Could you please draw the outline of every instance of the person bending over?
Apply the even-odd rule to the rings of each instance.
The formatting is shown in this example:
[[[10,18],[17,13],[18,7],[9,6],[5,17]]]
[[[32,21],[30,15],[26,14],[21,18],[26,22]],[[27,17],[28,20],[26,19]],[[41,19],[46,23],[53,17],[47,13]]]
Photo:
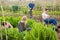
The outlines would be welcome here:
[[[18,28],[19,32],[22,32],[26,30],[29,31],[30,29],[31,28],[27,28],[27,17],[25,16],[23,16],[22,19],[18,24]]]
[[[2,22],[2,28],[13,28],[13,27],[10,23],[6,22]]]

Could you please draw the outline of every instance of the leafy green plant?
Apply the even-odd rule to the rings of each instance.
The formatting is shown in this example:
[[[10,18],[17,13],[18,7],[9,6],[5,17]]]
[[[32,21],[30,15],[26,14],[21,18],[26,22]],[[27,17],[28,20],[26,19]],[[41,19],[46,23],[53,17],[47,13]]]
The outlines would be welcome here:
[[[5,29],[2,30],[2,34],[3,38],[2,36],[3,40],[6,40],[6,32],[7,30],[7,36],[8,40],[22,40],[23,38],[21,33],[19,33],[17,28],[13,28],[12,29],[8,29],[7,28],[5,32]]]
[[[5,30],[6,29],[2,29],[2,36],[3,40],[6,40],[6,33],[7,31],[8,40],[58,40],[56,31],[52,30],[53,29],[49,26],[50,27],[44,26],[44,24],[39,23],[32,21],[33,23],[31,25],[31,30],[30,31],[18,32],[20,31],[16,28],[9,28]]]
[[[13,7],[12,5],[13,12],[14,12],[18,11],[18,7],[19,6],[15,5]]]
[[[27,39],[32,40],[58,40],[57,37],[56,33],[57,34],[56,32],[51,29],[53,28],[50,28],[46,26],[45,26],[42,24],[36,22],[34,23],[33,23],[31,32],[27,33],[26,32],[26,36],[25,40],[29,40]]]
[[[5,19],[5,21],[11,23],[11,24],[13,27],[17,27],[18,25],[18,23],[21,19],[21,17],[15,17],[11,16],[11,17],[6,16]],[[0,21],[3,22],[4,18],[3,20],[3,17],[0,17]]]
[[[14,28],[18,26],[18,22],[21,21],[21,17],[15,17],[11,16],[11,17],[6,16],[5,19],[5,21],[11,23],[11,24]],[[29,19],[27,21],[27,27],[32,27],[30,26],[34,23],[32,22],[35,22],[35,20]],[[3,17],[0,17],[0,21],[3,22]]]
[[[32,25],[35,21],[36,20],[28,19],[27,23],[27,27],[32,27]]]

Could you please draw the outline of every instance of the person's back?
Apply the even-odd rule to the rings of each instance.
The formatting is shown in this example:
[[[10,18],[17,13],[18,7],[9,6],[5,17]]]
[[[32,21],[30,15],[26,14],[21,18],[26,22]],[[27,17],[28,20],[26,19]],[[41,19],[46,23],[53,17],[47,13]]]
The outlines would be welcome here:
[[[29,3],[28,7],[29,6],[30,9],[31,7],[31,11],[34,7],[36,5],[33,3]]]
[[[27,29],[26,28],[25,26],[24,28],[24,23],[23,22],[19,22],[18,25],[19,32],[21,32]]]

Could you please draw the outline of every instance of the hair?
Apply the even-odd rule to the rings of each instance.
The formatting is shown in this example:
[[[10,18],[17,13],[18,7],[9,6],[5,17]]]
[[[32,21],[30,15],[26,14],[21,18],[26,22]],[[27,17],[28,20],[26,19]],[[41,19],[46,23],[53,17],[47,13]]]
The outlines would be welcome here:
[[[45,12],[46,11],[49,9],[45,8]]]
[[[3,27],[5,24],[8,24],[6,22],[2,22]]]
[[[22,20],[26,20],[27,18],[28,17],[24,16],[23,15]]]

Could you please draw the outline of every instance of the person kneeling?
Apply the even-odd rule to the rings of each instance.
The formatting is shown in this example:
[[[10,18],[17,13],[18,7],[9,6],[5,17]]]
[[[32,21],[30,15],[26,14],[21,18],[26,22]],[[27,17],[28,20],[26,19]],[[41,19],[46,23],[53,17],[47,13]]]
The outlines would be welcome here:
[[[42,13],[42,17],[46,25],[47,24],[51,24],[52,23],[54,25],[53,30],[56,30],[57,28],[57,23],[56,19],[50,17],[50,15],[48,15],[48,9],[45,8],[44,12]]]
[[[19,32],[22,32],[26,30],[29,31],[32,29],[28,28],[27,27],[27,17],[25,16],[23,16],[22,19],[18,24],[18,28]]]

